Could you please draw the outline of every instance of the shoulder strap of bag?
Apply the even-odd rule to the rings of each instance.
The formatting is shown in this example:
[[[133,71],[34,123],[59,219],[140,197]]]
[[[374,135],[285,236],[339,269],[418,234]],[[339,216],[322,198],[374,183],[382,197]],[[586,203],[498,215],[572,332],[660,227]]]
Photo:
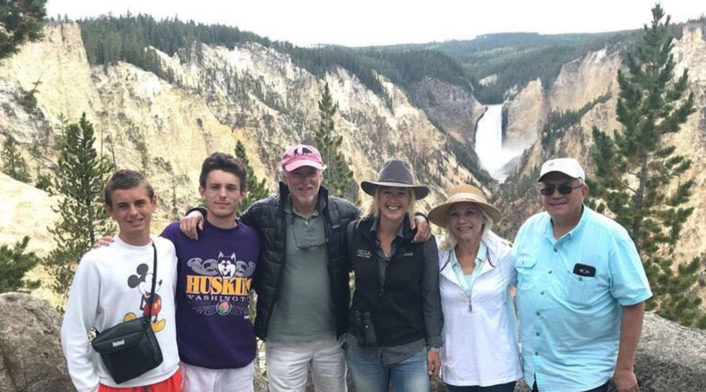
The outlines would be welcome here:
[[[147,311],[148,318],[151,317],[152,304],[154,300],[157,276],[157,252],[155,244],[153,239],[152,243],[153,251],[153,275],[150,296],[148,300],[148,313]]]

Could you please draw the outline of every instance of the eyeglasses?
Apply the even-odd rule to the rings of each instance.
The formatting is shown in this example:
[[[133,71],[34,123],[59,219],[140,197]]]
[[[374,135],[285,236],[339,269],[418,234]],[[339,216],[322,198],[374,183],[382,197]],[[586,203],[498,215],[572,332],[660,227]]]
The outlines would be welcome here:
[[[541,188],[539,189],[540,193],[545,196],[552,196],[557,189],[560,195],[567,195],[571,193],[576,189],[580,188],[584,184],[580,184],[572,187],[571,185],[567,184],[556,185],[552,184],[546,184]]]

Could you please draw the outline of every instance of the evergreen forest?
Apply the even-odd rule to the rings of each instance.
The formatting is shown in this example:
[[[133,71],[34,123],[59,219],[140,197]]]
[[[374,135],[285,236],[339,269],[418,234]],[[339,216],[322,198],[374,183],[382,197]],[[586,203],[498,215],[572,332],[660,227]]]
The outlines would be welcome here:
[[[554,80],[563,64],[604,47],[619,49],[629,48],[635,44],[637,31],[628,31],[594,34],[541,35],[534,33],[512,33],[484,35],[468,41],[450,41],[438,43],[353,48],[340,46],[299,47],[285,41],[276,41],[231,26],[206,24],[176,19],[155,20],[152,16],[127,14],[122,16],[109,16],[80,20],[82,35],[89,62],[94,65],[125,61],[154,73],[173,83],[173,75],[165,74],[159,64],[159,57],[147,47],[155,48],[171,56],[177,54],[182,62],[200,60],[201,44],[226,46],[231,49],[236,45],[248,42],[254,42],[289,55],[294,63],[318,76],[337,66],[347,69],[376,94],[383,96],[383,89],[376,74],[381,74],[397,85],[408,89],[427,76],[464,88],[485,104],[501,103],[514,86],[521,88],[528,82],[540,78],[546,87]],[[490,83],[479,83],[485,78],[495,74],[495,80]]]

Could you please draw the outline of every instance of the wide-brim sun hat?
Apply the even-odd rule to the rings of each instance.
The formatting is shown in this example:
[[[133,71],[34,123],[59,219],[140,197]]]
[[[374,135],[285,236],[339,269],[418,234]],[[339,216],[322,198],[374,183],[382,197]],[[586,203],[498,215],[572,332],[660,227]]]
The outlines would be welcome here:
[[[455,204],[466,202],[473,203],[477,205],[490,216],[494,223],[500,222],[502,214],[496,207],[489,203],[481,190],[475,186],[463,184],[450,189],[448,197],[443,203],[433,208],[428,214],[428,219],[433,223],[441,227],[446,228],[448,223],[448,217],[449,209]]]
[[[390,160],[385,163],[379,173],[377,181],[362,181],[360,185],[363,191],[369,195],[374,196],[377,188],[381,186],[386,187],[408,188],[413,190],[416,199],[419,200],[425,197],[429,194],[429,188],[423,185],[417,184],[413,173],[405,161],[397,160]]]

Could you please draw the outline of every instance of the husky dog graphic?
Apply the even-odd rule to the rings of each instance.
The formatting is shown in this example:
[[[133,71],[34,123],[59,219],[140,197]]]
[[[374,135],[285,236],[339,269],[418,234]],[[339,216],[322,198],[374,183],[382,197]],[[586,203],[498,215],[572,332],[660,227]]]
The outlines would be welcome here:
[[[236,255],[234,252],[229,256],[224,256],[222,252],[219,252],[218,258],[217,263],[218,261],[218,270],[221,276],[225,278],[231,278],[235,276],[236,272]]]

